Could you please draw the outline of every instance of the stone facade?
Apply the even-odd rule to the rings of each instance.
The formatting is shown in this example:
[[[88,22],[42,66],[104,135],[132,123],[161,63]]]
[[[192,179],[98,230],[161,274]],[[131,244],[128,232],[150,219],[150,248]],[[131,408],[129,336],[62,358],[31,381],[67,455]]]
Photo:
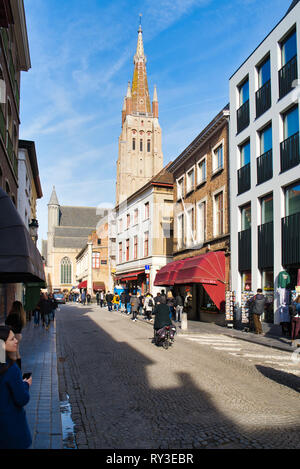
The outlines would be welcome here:
[[[229,106],[226,106],[181,154],[171,165],[169,170],[174,174],[174,228],[173,251],[174,260],[180,260],[214,251],[225,251],[226,288],[229,289],[230,272],[229,249],[230,238],[229,217],[229,194],[228,190],[229,170],[228,122],[229,118]],[[209,320],[223,323],[224,314],[212,314],[200,311],[197,299],[196,287],[194,284],[193,288],[194,308],[194,319]]]

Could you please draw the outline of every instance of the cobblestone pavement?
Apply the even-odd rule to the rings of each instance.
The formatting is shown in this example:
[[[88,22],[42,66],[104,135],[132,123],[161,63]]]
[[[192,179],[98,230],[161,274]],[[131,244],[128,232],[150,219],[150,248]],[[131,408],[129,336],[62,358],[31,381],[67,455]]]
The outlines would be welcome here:
[[[120,449],[143,448],[159,449],[208,448],[300,448],[299,418],[300,364],[292,361],[292,353],[273,349],[220,334],[177,335],[173,346],[167,351],[152,344],[152,326],[141,321],[133,323],[127,315],[95,306],[64,305],[56,315],[57,327],[57,350],[60,399],[64,400],[67,393],[72,409],[72,418],[75,424],[75,443],[78,448],[116,448]]]

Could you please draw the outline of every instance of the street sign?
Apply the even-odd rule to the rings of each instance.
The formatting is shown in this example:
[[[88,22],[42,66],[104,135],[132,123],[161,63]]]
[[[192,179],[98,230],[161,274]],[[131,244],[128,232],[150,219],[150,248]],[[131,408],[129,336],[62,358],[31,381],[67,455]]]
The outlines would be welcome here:
[[[145,273],[150,273],[150,265],[145,265]]]

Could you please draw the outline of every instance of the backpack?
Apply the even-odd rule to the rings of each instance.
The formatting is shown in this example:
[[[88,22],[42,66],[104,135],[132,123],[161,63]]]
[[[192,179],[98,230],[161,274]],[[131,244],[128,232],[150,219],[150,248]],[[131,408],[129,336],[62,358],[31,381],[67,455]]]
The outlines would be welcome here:
[[[148,302],[148,306],[153,307],[153,301],[151,297]]]

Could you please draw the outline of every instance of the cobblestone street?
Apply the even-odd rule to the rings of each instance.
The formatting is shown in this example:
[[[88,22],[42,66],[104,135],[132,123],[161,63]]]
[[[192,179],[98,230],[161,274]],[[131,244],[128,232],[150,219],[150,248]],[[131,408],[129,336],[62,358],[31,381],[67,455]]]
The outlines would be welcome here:
[[[200,448],[300,448],[299,417],[300,364],[292,361],[292,353],[273,349],[222,335],[197,334],[176,336],[175,344],[167,351],[152,345],[152,326],[142,321],[133,323],[129,316],[95,306],[67,305],[61,307],[56,316],[57,336],[57,348],[60,400],[65,402],[67,394],[72,410],[72,419],[75,425],[75,442],[71,441],[69,447],[86,448],[156,448],[167,449]]]

